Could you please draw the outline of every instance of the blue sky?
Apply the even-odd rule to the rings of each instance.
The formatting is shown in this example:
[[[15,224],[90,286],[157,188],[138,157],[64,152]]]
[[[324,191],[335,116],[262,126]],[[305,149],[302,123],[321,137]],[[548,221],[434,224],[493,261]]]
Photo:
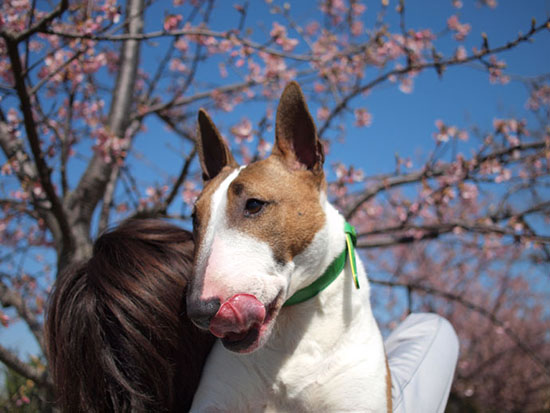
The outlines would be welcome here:
[[[394,170],[394,153],[414,160],[423,158],[433,147],[434,120],[439,119],[466,129],[475,126],[488,131],[492,126],[493,118],[517,115],[534,121],[526,112],[524,106],[528,93],[525,86],[515,78],[550,72],[550,30],[537,35],[533,44],[524,44],[510,52],[503,53],[497,56],[508,64],[507,73],[515,76],[509,85],[489,84],[488,75],[474,64],[468,66],[448,69],[441,80],[432,70],[416,77],[413,93],[407,94],[400,92],[395,84],[386,83],[353,102],[357,105],[366,107],[373,115],[373,126],[358,129],[352,126],[353,119],[349,116],[341,120],[348,124],[345,142],[333,145],[327,164],[341,160],[361,168],[368,174],[377,174]],[[459,10],[452,8],[450,0],[408,1],[406,16],[408,28],[431,28],[436,34],[444,29],[447,18],[453,14],[459,14],[460,21],[472,24],[472,30],[465,43],[467,49],[481,45],[481,32],[487,33],[491,47],[500,45],[514,38],[519,31],[528,32],[532,18],[542,21],[550,16],[550,0],[532,0],[526,1],[500,0],[497,9],[476,6],[476,1],[463,0],[465,6]],[[148,131],[137,138],[135,148],[168,175],[177,173],[188,146],[173,138],[154,118],[147,122]],[[213,119],[228,136],[228,129],[246,115],[253,120],[259,120],[266,110],[265,103],[243,106],[230,113],[214,112]],[[37,347],[25,331],[25,327],[19,323],[7,330],[0,328],[0,342],[20,351],[22,355],[37,352]],[[261,33],[269,32],[273,21],[283,22],[282,18],[269,13],[263,1],[252,1],[247,24],[254,28],[254,35],[262,39]],[[232,7],[233,2],[218,2],[223,5],[215,9],[212,16],[211,27],[216,30],[231,28],[238,20],[238,14]],[[164,183],[164,178],[134,159],[131,167],[138,174],[138,183],[143,187]],[[291,14],[299,22],[306,22],[318,16],[315,1],[292,2]],[[147,30],[158,30],[161,26],[164,14],[163,5],[170,2],[157,2],[148,18]],[[152,44],[142,57],[146,68],[154,65],[161,55],[160,48]],[[219,77],[217,64],[203,68],[201,79],[210,78],[214,83],[223,84],[224,80]],[[391,0],[387,20],[390,24],[390,31],[398,30],[397,14],[393,9],[398,2]],[[371,21],[380,1],[367,2],[366,27]],[[451,54],[455,43],[448,34],[438,45]],[[79,168],[77,160],[74,167],[73,181],[77,179]],[[310,108],[314,115],[318,107],[312,102]],[[293,32],[289,30],[289,37],[297,37]],[[162,46],[164,40],[159,40],[157,45]]]
[[[362,96],[353,101],[353,105],[366,107],[373,114],[373,125],[367,128],[354,128],[351,115],[341,120],[347,124],[345,142],[333,145],[327,164],[341,160],[361,168],[368,174],[376,174],[393,170],[395,152],[404,157],[420,158],[433,148],[434,120],[441,119],[447,123],[468,129],[473,126],[489,131],[494,118],[516,115],[530,117],[523,108],[529,92],[517,79],[506,85],[489,84],[487,72],[480,69],[479,64],[474,63],[467,66],[449,68],[440,79],[434,71],[426,71],[416,78],[413,93],[404,95],[395,84],[386,82],[366,96]],[[542,21],[550,15],[550,1],[534,0],[525,2],[501,1],[496,9],[476,6],[477,1],[465,1],[462,10],[453,8],[450,1],[408,1],[406,14],[407,26],[415,29],[430,28],[435,34],[444,30],[447,18],[453,14],[458,14],[461,22],[471,23],[472,29],[464,44],[467,50],[481,45],[481,32],[487,33],[491,46],[497,46],[515,38],[518,32],[528,32],[533,16]],[[515,50],[498,55],[499,60],[504,59],[508,66],[506,73],[523,77],[536,75],[550,70],[550,31],[539,34],[533,44],[524,44]],[[157,128],[165,129],[155,120],[150,120],[151,129],[156,129],[154,136],[145,134],[136,141],[136,148],[147,155],[156,164],[175,172],[180,164],[181,154],[171,151],[163,151]],[[236,108],[232,113],[212,112],[214,120],[223,133],[230,137],[229,128],[245,116],[257,121],[265,114],[266,104],[260,103]],[[248,22],[258,39],[265,39],[264,33],[270,30],[273,21],[284,23],[282,16],[269,14],[264,2],[257,1],[249,8]],[[238,15],[227,2],[224,7],[216,8],[212,14],[211,27],[218,29],[232,27],[238,20]],[[303,1],[292,3],[291,14],[299,22],[308,22],[320,15],[314,2]],[[201,77],[217,84],[231,83],[237,78],[220,79],[217,64],[202,68]],[[457,45],[449,33],[437,43],[438,48],[451,55]],[[391,31],[398,31],[398,18],[394,8],[397,2],[391,1],[387,18]],[[157,9],[149,16],[148,25],[153,31],[163,19],[164,10]],[[366,27],[373,19],[379,2],[366,2],[369,7],[365,13]],[[155,62],[162,56],[159,47],[150,50]],[[309,101],[311,112],[315,115],[319,106]],[[289,37],[298,37],[295,33],[289,30]],[[377,76],[374,69],[368,76]],[[149,180],[144,176],[144,184]]]

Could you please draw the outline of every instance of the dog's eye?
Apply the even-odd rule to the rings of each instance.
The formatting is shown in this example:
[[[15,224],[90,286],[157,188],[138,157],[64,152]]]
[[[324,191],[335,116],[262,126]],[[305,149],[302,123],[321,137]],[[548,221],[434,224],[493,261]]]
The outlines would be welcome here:
[[[257,199],[251,198],[246,201],[245,210],[244,212],[245,216],[252,216],[258,214],[262,209],[266,203],[266,202]]]

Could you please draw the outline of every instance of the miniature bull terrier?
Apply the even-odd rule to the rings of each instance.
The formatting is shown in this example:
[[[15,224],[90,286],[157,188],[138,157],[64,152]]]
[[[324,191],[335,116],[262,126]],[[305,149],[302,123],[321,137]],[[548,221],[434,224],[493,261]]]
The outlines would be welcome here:
[[[327,200],[327,186],[323,169],[324,151],[298,83],[292,82],[284,90],[277,108],[274,149],[268,158],[243,166],[238,165],[208,114],[202,109],[198,116],[198,147],[204,182],[204,188],[196,203],[193,215],[196,247],[193,280],[188,290],[187,313],[195,324],[219,338],[207,362],[191,412],[391,412],[391,381],[381,335],[371,309],[366,273],[353,248],[354,232],[341,215]]]

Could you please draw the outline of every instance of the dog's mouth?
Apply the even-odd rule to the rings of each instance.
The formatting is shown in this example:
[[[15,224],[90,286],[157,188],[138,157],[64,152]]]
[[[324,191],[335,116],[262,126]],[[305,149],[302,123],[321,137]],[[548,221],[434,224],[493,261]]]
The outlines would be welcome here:
[[[241,353],[248,353],[252,352],[264,344],[271,329],[272,324],[281,306],[280,298],[283,294],[278,294],[276,298],[267,306],[260,302],[255,296],[247,294],[236,294],[221,305],[221,307],[211,321],[209,330],[212,334],[221,339],[223,345],[230,351]]]

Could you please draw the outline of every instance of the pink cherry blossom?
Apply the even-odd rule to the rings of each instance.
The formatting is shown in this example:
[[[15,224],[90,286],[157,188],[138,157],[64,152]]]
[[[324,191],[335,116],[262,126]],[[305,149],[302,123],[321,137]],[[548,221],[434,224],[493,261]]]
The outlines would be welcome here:
[[[194,205],[195,202],[200,192],[199,188],[197,188],[194,182],[190,181],[186,181],[183,188],[182,195],[183,202],[190,206]]]
[[[464,141],[468,140],[468,136],[469,136],[467,131],[458,129],[457,126],[447,125],[441,120],[439,119],[435,121],[436,128],[437,127],[439,131],[433,134],[434,139],[438,142],[446,142],[452,139],[458,139]]]
[[[362,22],[357,20],[353,22],[351,26],[351,33],[355,36],[359,36],[363,33],[364,29],[364,26]]]
[[[329,117],[330,113],[330,110],[326,107],[320,107],[317,112],[317,119],[321,120],[325,120]]]
[[[453,15],[447,19],[447,24],[448,28],[456,33],[454,34],[454,38],[459,41],[463,41],[469,33],[471,29],[471,25],[467,23],[460,23],[457,15]]]
[[[530,110],[537,111],[541,108],[550,106],[550,84],[543,84],[534,86],[532,90],[526,105]]]
[[[240,143],[243,141],[251,142],[253,138],[253,133],[252,124],[248,118],[243,118],[239,123],[235,125],[231,128],[231,132],[235,137],[236,143]]]
[[[165,31],[171,31],[177,29],[179,25],[183,19],[183,16],[178,14],[179,15],[174,15],[170,14],[172,15],[168,15],[165,17],[163,27]]]
[[[10,317],[6,315],[3,311],[0,310],[0,322],[3,326],[4,327],[8,327],[10,323]]]
[[[288,39],[287,34],[286,27],[281,25],[277,22],[273,22],[273,27],[270,34],[277,44],[282,45],[283,50],[289,52],[293,50],[296,46],[298,44],[298,40],[289,38]]]
[[[359,127],[363,127],[370,126],[372,122],[372,116],[366,109],[362,108],[359,108],[354,111],[355,115],[355,126]]]
[[[459,45],[456,50],[455,54],[455,58],[458,60],[464,60],[467,56],[467,52],[465,48],[461,45]]]
[[[489,68],[490,82],[495,83],[507,84],[510,80],[510,76],[503,74],[503,69],[506,68],[506,63],[501,60],[499,61],[494,55],[490,57],[490,64]]]

